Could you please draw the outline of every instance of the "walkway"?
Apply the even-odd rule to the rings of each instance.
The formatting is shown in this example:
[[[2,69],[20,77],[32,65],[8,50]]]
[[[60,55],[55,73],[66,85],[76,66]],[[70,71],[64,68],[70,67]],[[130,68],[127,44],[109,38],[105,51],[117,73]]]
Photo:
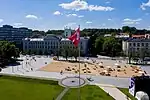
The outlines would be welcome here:
[[[109,93],[110,97],[111,96],[116,100],[128,100],[125,94],[123,94],[120,90],[115,87],[111,85],[108,85],[104,84],[106,85],[102,84],[94,84],[98,86],[102,89],[107,93]]]
[[[66,94],[69,89],[69,88],[66,87],[58,96],[56,99],[57,100],[61,100],[65,94]]]
[[[141,66],[141,69],[147,72],[148,75],[150,75],[150,66]]]

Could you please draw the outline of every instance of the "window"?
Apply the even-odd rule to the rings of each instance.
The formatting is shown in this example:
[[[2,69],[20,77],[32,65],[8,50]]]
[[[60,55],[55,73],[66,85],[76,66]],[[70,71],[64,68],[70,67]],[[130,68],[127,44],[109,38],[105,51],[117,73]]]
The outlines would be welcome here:
[[[146,46],[148,46],[148,43],[146,43]]]
[[[140,46],[140,43],[137,43],[137,46]]]
[[[139,50],[139,48],[136,49]]]
[[[130,44],[129,42],[129,46],[132,46],[131,42]],[[82,42],[81,43],[82,45]]]
[[[142,43],[142,46],[144,46],[144,43]]]

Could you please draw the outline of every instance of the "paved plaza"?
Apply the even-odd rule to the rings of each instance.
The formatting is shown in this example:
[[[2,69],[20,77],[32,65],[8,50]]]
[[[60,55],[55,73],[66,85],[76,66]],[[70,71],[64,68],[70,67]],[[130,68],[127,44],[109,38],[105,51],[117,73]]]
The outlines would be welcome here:
[[[3,69],[0,73],[9,74],[20,75],[34,77],[46,78],[57,79],[59,80],[64,78],[67,77],[78,76],[78,74],[74,74],[66,73],[61,74],[58,72],[51,72],[39,71],[38,69],[44,66],[52,61],[51,58],[52,57],[40,56],[34,56],[36,60],[35,62],[32,58],[33,57],[27,57],[28,60],[27,61],[25,56],[21,56],[23,57],[20,57],[20,59],[23,59],[23,64],[21,61],[21,65],[15,66],[11,67],[13,66],[8,66],[7,68]],[[89,81],[89,84],[110,84],[115,86],[118,87],[128,88],[129,84],[129,78],[123,78],[115,77],[103,76],[97,75],[99,76],[89,75],[81,75],[81,78],[88,79],[86,78],[90,78],[94,81]],[[26,62],[30,64],[28,64],[26,66]],[[32,67],[32,71],[31,69]]]

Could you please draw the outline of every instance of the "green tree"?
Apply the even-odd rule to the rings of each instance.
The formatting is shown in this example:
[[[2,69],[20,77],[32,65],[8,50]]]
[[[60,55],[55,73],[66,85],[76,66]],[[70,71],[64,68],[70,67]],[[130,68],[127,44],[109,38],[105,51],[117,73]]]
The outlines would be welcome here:
[[[104,39],[103,37],[98,37],[95,41],[95,49],[97,54],[99,54],[103,51],[103,47]]]
[[[119,41],[116,41],[118,40],[113,37],[108,37],[106,38],[105,38],[103,46],[103,52],[104,50],[106,54],[113,57],[114,56],[118,56],[116,55],[122,51],[121,47],[121,43],[120,45]]]
[[[122,32],[126,33],[130,33],[130,27],[128,26],[123,26],[122,28]]]
[[[14,57],[15,58],[19,56],[19,49],[16,48],[15,45],[9,42],[4,41],[0,41],[0,47],[1,45],[0,52],[1,50],[0,55],[0,56],[7,59],[11,59],[11,57]]]
[[[12,43],[5,41],[0,41],[0,48],[1,46],[0,51],[0,57],[1,67],[3,67],[7,64],[12,61],[16,61],[12,58],[16,58],[20,56],[19,55],[20,53],[18,48],[16,48],[16,46]]]
[[[61,55],[66,58],[67,61],[69,59],[67,58],[72,56],[71,53],[72,52],[69,46],[70,45],[63,45],[61,51]]]
[[[71,56],[73,56],[77,62],[77,58],[79,55],[79,50],[76,46],[75,48],[69,50],[71,50]]]

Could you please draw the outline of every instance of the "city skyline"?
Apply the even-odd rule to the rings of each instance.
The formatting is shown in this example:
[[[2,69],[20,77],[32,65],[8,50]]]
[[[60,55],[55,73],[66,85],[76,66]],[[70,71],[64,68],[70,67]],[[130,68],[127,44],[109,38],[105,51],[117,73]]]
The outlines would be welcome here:
[[[66,26],[73,28],[76,28],[79,24],[81,27],[81,29],[86,28],[120,28],[123,26],[133,26],[137,28],[146,29],[150,29],[150,24],[148,23],[150,15],[149,13],[150,9],[150,0],[121,0],[69,0],[43,0],[45,1],[39,0],[12,0],[14,1],[8,0],[1,0],[0,12],[0,26],[7,24],[11,25],[15,27],[27,27],[33,29],[43,30],[45,31],[51,29],[62,29]]]

